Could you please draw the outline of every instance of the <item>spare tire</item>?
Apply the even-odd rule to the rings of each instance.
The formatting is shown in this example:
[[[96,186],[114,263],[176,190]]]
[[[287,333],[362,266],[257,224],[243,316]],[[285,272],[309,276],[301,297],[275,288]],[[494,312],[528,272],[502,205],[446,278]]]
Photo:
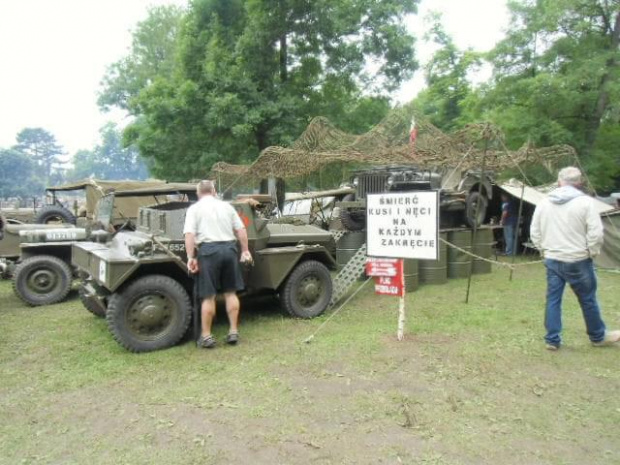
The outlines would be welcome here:
[[[471,192],[466,200],[465,215],[465,223],[472,228],[482,225],[486,217],[488,205],[488,199],[481,192]]]
[[[63,206],[57,205],[47,205],[39,210],[34,219],[34,223],[39,224],[62,223],[76,224],[77,220],[74,214]]]
[[[340,219],[342,224],[346,230],[353,231],[360,231],[364,229],[366,225],[366,211],[363,209],[357,210],[347,210],[341,207],[340,214]],[[355,194],[347,194],[343,199],[344,202],[348,202],[355,201]]]

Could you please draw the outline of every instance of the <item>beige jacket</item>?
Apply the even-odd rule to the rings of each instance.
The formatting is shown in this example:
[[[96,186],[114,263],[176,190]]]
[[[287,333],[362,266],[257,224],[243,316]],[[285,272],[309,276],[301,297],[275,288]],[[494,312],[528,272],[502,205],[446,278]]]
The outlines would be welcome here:
[[[555,190],[537,206],[531,223],[530,236],[536,248],[542,253],[545,258],[566,262],[574,262],[594,257],[600,253],[604,238],[604,231],[602,221],[594,206],[594,200],[572,186],[564,186]]]

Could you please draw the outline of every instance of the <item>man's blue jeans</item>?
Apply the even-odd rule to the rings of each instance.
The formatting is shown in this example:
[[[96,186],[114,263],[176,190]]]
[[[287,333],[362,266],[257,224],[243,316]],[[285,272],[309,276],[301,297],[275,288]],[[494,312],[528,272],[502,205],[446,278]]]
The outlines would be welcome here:
[[[597,281],[592,260],[588,259],[572,263],[568,263],[550,259],[546,259],[545,264],[547,271],[547,289],[545,323],[547,334],[544,340],[549,344],[557,346],[561,345],[562,315],[562,296],[567,282],[577,297],[581,307],[587,330],[587,334],[592,342],[599,342],[604,339],[606,327],[602,319],[600,309],[596,297]]]
[[[503,225],[503,231],[505,246],[505,255],[513,255],[515,252],[515,235],[516,229],[514,225]]]

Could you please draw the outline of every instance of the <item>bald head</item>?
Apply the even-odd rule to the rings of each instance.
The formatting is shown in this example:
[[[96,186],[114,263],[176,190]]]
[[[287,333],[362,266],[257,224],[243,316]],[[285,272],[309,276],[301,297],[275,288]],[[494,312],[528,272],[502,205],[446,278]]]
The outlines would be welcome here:
[[[215,195],[216,192],[215,187],[213,181],[207,180],[201,180],[197,185],[197,194],[199,198],[209,195]]]

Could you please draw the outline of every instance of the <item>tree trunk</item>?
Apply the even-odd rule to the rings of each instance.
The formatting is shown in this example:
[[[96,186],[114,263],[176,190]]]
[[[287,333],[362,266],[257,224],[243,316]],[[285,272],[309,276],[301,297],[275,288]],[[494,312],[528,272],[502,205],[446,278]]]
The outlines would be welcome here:
[[[255,131],[255,137],[257,145],[259,152],[262,152],[266,147],[267,149],[267,131],[262,127],[257,127]]]
[[[607,70],[601,79],[598,96],[594,110],[589,120],[586,132],[586,144],[584,154],[589,157],[592,154],[597,138],[602,119],[609,104],[609,87],[611,80],[611,74],[613,70],[619,64],[614,56],[607,61],[606,66]],[[614,22],[614,28],[611,32],[611,45],[610,50],[617,51],[620,44],[620,13],[618,13]]]
[[[287,59],[288,61],[287,53],[288,55],[287,44],[287,38],[284,32],[280,38],[279,64],[280,70],[280,79],[282,83],[286,82],[288,80]]]

